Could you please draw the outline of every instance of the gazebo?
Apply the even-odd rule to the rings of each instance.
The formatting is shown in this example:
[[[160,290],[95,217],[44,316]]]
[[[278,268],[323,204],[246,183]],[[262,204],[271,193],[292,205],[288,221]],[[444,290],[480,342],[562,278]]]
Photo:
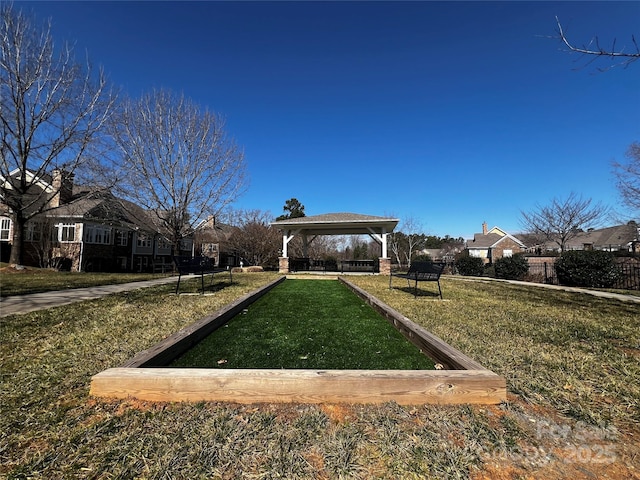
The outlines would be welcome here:
[[[297,236],[301,236],[303,240],[303,250],[306,257],[308,245],[319,235],[368,235],[382,247],[379,269],[381,274],[390,274],[390,262],[387,249],[387,235],[392,232],[400,220],[394,218],[348,213],[328,213],[320,215],[300,217],[272,222],[271,225],[282,230],[283,234],[283,240],[282,255],[279,259],[279,273],[289,273],[289,261],[287,246],[290,241]]]

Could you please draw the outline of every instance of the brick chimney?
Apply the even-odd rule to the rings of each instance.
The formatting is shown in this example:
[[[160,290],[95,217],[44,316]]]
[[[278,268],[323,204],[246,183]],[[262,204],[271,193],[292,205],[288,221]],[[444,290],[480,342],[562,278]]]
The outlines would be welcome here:
[[[50,201],[50,207],[55,208],[70,201],[72,197],[74,174],[60,169],[55,169],[52,173],[52,188],[54,194]]]
[[[483,222],[482,227],[482,233],[483,235],[487,235],[488,231],[488,226],[486,222]]]

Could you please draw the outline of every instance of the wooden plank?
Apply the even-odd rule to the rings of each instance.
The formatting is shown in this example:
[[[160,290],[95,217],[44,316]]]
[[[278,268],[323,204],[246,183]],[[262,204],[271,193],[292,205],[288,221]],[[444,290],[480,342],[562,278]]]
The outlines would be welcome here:
[[[391,307],[342,277],[338,279],[370,305],[399,330],[407,339],[435,361],[442,364],[446,369],[467,370],[487,370],[482,365],[448,344],[419,325],[409,319]]]
[[[130,397],[150,401],[224,401],[242,403],[282,402],[305,403],[382,403],[392,401],[406,405],[430,403],[435,404],[496,404],[506,400],[506,382],[503,378],[487,370],[463,371],[326,370],[322,370],[190,369],[177,369],[159,368],[149,369],[115,368],[101,372],[92,378],[90,394],[97,397],[124,398]]]

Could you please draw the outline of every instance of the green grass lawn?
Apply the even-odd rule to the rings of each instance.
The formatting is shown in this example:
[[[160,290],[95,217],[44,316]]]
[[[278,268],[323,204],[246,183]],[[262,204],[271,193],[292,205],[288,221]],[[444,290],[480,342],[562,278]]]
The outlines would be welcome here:
[[[254,303],[244,312],[210,335],[196,346],[174,361],[171,366],[182,367],[230,368],[343,369],[394,369],[407,370],[434,369],[434,364],[382,317],[337,280],[286,280]]]
[[[640,456],[640,309],[637,305],[580,294],[492,282],[468,282],[446,277],[441,280],[445,301],[433,301],[398,289],[388,290],[388,278],[380,276],[350,277],[350,280],[506,379],[510,400],[499,406],[377,405],[315,405],[281,404],[242,405],[214,402],[157,404],[133,401],[101,401],[88,397],[91,376],[107,368],[116,367],[175,332],[277,277],[273,274],[235,274],[233,286],[222,277],[215,282],[214,295],[174,295],[170,285],[112,295],[99,299],[0,319],[0,371],[2,382],[0,409],[0,478],[13,479],[220,479],[245,478],[330,479],[422,479],[635,478]]]

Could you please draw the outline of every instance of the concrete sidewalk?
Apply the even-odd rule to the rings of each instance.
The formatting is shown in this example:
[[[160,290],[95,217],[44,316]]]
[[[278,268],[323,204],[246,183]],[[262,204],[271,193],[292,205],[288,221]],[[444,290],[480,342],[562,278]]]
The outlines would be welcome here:
[[[176,282],[178,278],[177,276],[163,278],[136,282],[63,290],[5,297],[0,299],[0,317],[16,314],[21,314],[43,309],[99,298],[106,295],[171,283]]]

